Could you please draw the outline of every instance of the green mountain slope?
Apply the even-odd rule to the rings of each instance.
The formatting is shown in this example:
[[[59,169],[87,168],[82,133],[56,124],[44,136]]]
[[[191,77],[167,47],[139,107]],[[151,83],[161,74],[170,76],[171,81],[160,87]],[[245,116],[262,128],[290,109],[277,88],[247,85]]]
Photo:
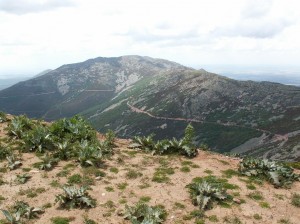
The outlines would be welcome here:
[[[135,135],[147,135],[154,132],[157,139],[176,137],[180,137],[187,124],[191,122],[196,129],[198,142],[207,144],[214,150],[221,152],[238,152],[249,153],[261,157],[272,157],[279,159],[285,153],[285,158],[292,160],[300,160],[299,151],[300,133],[296,132],[300,129],[300,88],[267,82],[238,81],[201,70],[192,69],[166,60],[137,56],[125,56],[116,58],[98,58],[75,64],[65,65],[42,76],[16,85],[0,92],[0,110],[15,114],[25,113],[32,117],[42,117],[47,120],[55,119],[80,113],[90,121],[97,130],[102,131],[109,129],[115,130],[120,137],[131,137]],[[281,151],[277,149],[280,145],[284,145]],[[286,153],[288,149],[292,153]]]

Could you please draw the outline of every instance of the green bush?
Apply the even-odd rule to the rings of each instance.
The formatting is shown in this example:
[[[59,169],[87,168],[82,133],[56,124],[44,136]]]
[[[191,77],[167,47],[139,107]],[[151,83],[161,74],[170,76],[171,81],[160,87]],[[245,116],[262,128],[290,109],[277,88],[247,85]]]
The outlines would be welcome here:
[[[69,209],[76,208],[95,207],[95,200],[91,198],[87,192],[87,187],[81,187],[77,189],[76,187],[72,186],[66,186],[62,188],[64,192],[63,194],[56,195],[56,199],[55,201],[59,203],[61,207]]]
[[[76,142],[80,142],[85,140],[93,142],[97,141],[96,135],[96,131],[81,117],[79,116],[75,116],[67,120],[66,118],[58,120],[53,123],[50,128],[51,133],[57,138],[61,140],[67,139],[68,140],[72,143]]]
[[[165,210],[162,206],[150,206],[144,203],[138,203],[134,206],[131,206],[125,205],[125,214],[124,218],[130,220],[132,224],[143,224],[145,223],[158,224],[162,223],[165,219],[167,214]]]
[[[30,130],[32,130],[34,123],[31,119],[27,118],[25,115],[21,115],[13,118],[11,122],[9,124],[7,130],[8,128],[8,134],[13,137],[21,139],[23,136],[23,134]]]
[[[179,154],[183,155],[187,157],[195,157],[198,153],[197,148],[193,142],[194,138],[194,128],[190,124],[186,127],[185,132],[185,134],[183,138],[179,140],[175,138],[171,140],[163,139],[165,140],[156,141],[156,143],[153,139],[154,135],[150,135],[146,137],[139,137],[137,136],[133,138],[133,144],[130,145],[131,148],[137,148],[147,152],[151,152],[153,154]]]
[[[8,119],[5,113],[1,111],[0,112],[0,123],[4,123],[4,122],[8,121]]]
[[[240,162],[239,167],[239,171],[242,175],[258,177],[258,178],[262,178],[267,180],[271,183],[277,188],[282,187],[290,187],[293,182],[295,181],[299,181],[300,179],[300,175],[297,174],[293,172],[293,169],[289,167],[279,163],[272,161],[255,159],[251,159],[247,158],[249,159],[244,159]]]
[[[216,202],[220,202],[229,198],[226,192],[227,191],[223,189],[218,185],[213,184],[205,181],[197,182],[193,182],[186,187],[188,187],[191,198],[194,205],[199,206],[200,210],[205,210],[210,209],[213,207],[213,203]]]
[[[24,147],[26,151],[35,151],[41,153],[45,152],[45,150],[51,150],[55,147],[54,146],[53,140],[50,132],[48,128],[42,125],[38,124],[39,125],[33,125],[31,130],[24,132],[22,136],[22,140],[24,141]]]

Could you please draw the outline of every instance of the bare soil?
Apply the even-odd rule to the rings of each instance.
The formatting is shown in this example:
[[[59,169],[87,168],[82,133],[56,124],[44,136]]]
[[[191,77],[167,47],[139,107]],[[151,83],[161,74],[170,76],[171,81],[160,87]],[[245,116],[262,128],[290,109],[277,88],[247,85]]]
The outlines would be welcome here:
[[[129,149],[130,140],[117,139],[115,153],[111,159],[104,161],[106,167],[98,169],[106,173],[105,177],[96,180],[94,176],[89,176],[95,180],[89,191],[90,195],[97,200],[97,207],[90,209],[76,209],[68,210],[62,209],[55,202],[55,195],[62,193],[62,189],[51,185],[55,180],[62,185],[67,184],[67,178],[73,174],[79,174],[84,175],[84,169],[77,165],[76,161],[60,162],[53,170],[46,172],[33,168],[33,164],[39,161],[38,157],[34,154],[26,153],[22,154],[23,165],[16,170],[0,173],[0,177],[5,183],[0,186],[0,196],[5,198],[0,204],[0,209],[7,209],[19,200],[26,202],[31,206],[41,207],[48,203],[52,204],[40,217],[28,223],[44,224],[51,223],[51,218],[59,216],[72,218],[71,223],[83,224],[85,216],[99,223],[131,223],[122,216],[125,204],[132,205],[137,202],[143,197],[150,197],[149,204],[153,205],[162,204],[168,212],[166,223],[195,223],[195,219],[187,220],[190,212],[197,209],[192,203],[186,185],[190,183],[193,178],[208,176],[209,174],[225,178],[223,171],[230,169],[237,170],[239,159],[233,158],[210,152],[200,152],[196,158],[190,160],[180,156],[165,156],[151,155]],[[300,209],[291,204],[291,197],[293,193],[300,192],[300,182],[294,183],[291,189],[276,189],[268,183],[264,182],[262,186],[255,184],[256,190],[247,189],[247,177],[234,175],[230,178],[227,177],[229,183],[237,185],[240,189],[228,190],[229,194],[234,195],[234,201],[229,208],[218,205],[205,213],[207,217],[215,215],[219,221],[214,222],[206,218],[205,223],[227,223],[223,220],[236,217],[243,223],[251,224],[256,223],[278,223],[283,218],[295,224],[299,223],[300,217]],[[170,180],[165,183],[157,183],[152,180],[155,170],[161,166],[173,168],[175,173],[167,176]],[[17,174],[27,173],[21,168],[32,168],[28,172],[32,177],[26,184],[17,185],[14,181]],[[33,190],[38,188],[44,188],[45,192],[39,193],[33,198],[19,194],[29,189]],[[251,199],[246,195],[257,191],[262,194],[263,200],[258,201]],[[182,161],[191,161],[190,172],[181,172]],[[68,177],[58,177],[57,174],[66,169],[66,165],[70,167]],[[5,137],[4,124],[0,126],[0,138]],[[129,175],[128,171],[139,173],[136,178]],[[262,201],[268,204],[270,208],[264,208],[260,205]],[[119,189],[122,183],[127,183],[126,189]],[[7,161],[1,161],[0,168],[5,167]],[[255,213],[262,217],[259,221],[254,218]],[[185,206],[180,208],[177,203],[181,203]],[[112,168],[117,168],[119,172],[114,172]],[[0,219],[4,219],[4,215],[0,214]],[[244,200],[246,203],[238,203]]]

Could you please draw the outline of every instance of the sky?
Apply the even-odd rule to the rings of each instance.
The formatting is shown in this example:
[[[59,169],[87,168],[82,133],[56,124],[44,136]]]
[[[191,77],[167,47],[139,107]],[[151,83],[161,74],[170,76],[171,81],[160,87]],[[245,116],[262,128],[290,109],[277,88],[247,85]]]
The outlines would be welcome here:
[[[196,68],[210,68],[218,65],[228,68],[256,68],[260,67],[272,69],[276,68],[295,70],[300,71],[300,0],[158,0],[0,0],[0,78],[7,77],[33,75],[47,69],[54,69],[64,64],[74,63],[97,57],[115,57],[125,55],[140,55],[166,59]]]

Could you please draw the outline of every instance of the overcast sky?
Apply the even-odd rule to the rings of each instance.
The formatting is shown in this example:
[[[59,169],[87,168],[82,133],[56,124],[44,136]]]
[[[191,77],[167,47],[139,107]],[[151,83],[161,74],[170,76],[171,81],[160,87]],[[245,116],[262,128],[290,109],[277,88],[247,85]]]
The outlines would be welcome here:
[[[285,68],[299,66],[300,58],[300,0],[148,0],[0,0],[0,78],[9,75],[29,75],[38,73],[48,68],[53,69],[67,63],[73,63],[100,56],[107,57],[136,54],[168,59],[189,66],[198,68],[207,66],[220,65],[258,67],[263,65]]]

